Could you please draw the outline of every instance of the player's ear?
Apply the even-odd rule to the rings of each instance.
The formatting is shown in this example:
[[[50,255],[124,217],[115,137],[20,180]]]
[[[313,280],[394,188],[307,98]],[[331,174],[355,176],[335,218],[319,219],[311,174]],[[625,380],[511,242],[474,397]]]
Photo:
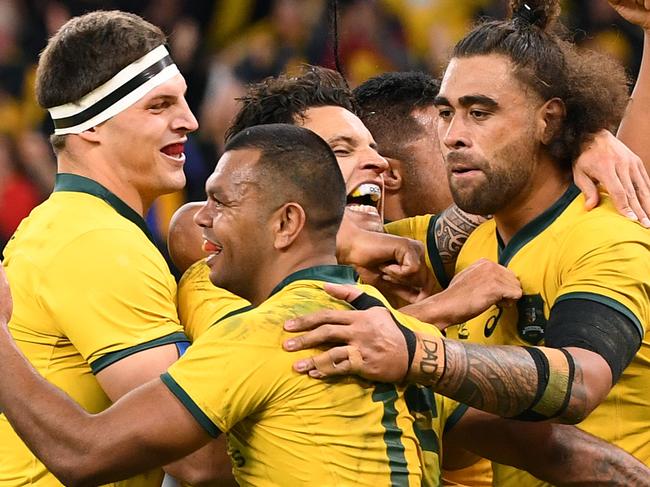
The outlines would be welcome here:
[[[384,185],[385,191],[395,193],[399,192],[402,187],[403,183],[402,170],[402,164],[399,160],[391,158],[385,157],[385,158],[389,165],[388,169],[383,173]]]
[[[558,98],[553,98],[544,103],[544,105],[539,109],[540,128],[539,139],[544,145],[548,145],[555,137],[558,132],[562,129],[562,125],[566,115],[566,109],[563,101]]]
[[[290,202],[285,204],[275,212],[272,218],[272,226],[274,233],[274,249],[281,250],[288,248],[296,239],[304,228],[306,221],[306,215],[302,206],[294,202]]]
[[[76,134],[84,140],[88,142],[96,143],[100,142],[100,131],[98,131],[96,127],[93,127],[78,134]]]

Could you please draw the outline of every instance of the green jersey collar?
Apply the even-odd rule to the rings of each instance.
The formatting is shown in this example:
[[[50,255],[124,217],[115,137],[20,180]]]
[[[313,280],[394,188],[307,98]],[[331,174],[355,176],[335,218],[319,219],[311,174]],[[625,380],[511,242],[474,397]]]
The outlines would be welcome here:
[[[101,199],[114,208],[116,212],[139,227],[151,242],[155,245],[155,241],[144,220],[140,215],[117,196],[106,188],[97,182],[88,178],[79,175],[66,173],[57,173],[54,192],[78,192],[92,195]]]
[[[504,246],[503,241],[496,230],[496,236],[498,244],[498,263],[506,267],[510,261],[519,250],[550,226],[566,209],[580,193],[580,190],[572,183],[562,196],[550,207],[519,230],[512,238],[508,244]]]
[[[352,267],[340,265],[322,265],[308,268],[297,271],[291,274],[284,279],[274,288],[269,297],[277,293],[289,284],[299,280],[314,280],[340,284],[356,284],[358,276]]]

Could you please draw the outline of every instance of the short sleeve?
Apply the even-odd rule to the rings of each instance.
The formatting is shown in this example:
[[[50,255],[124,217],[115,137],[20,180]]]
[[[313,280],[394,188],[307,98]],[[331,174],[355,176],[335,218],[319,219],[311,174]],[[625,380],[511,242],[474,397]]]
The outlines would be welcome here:
[[[635,323],[641,335],[644,336],[646,323],[650,320],[650,237],[646,231],[639,226],[622,218],[611,218],[588,221],[572,229],[562,245],[559,255],[559,289],[555,302],[570,299],[584,299],[593,300],[610,307],[623,314]]]
[[[229,315],[250,308],[249,302],[223,289],[214,286],[209,279],[209,268],[203,260],[192,265],[183,275],[178,286],[178,310],[180,321],[188,337],[194,341],[214,324]]]
[[[225,320],[217,327],[212,327],[199,338],[178,361],[171,365],[161,379],[209,434],[230,431],[237,423],[259,410],[271,399],[281,377],[286,377],[290,364],[285,360],[277,360],[277,356],[281,351],[281,347],[276,343],[265,345],[248,340],[251,327],[245,325],[245,319],[256,319],[249,314],[245,313]]]
[[[175,305],[175,283],[160,253],[146,240],[138,241],[133,232],[119,229],[113,230],[102,229],[89,232],[74,239],[58,253],[36,294],[43,307],[47,309],[60,333],[69,339],[85,360],[89,362],[94,373],[125,356],[143,349],[186,340],[178,321]]]

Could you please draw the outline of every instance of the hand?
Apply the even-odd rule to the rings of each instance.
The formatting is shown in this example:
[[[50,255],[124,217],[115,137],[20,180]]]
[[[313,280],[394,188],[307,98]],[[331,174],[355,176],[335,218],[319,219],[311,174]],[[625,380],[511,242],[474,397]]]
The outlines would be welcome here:
[[[315,356],[294,363],[294,370],[301,373],[308,373],[311,377],[321,379],[334,376],[355,374],[369,380],[388,382],[401,382],[408,372],[408,353],[405,338],[386,308],[375,307],[367,310],[355,311],[325,310],[290,320],[285,323],[284,330],[292,332],[309,331],[307,333],[285,341],[282,347],[288,351],[297,351],[332,344],[342,344]],[[350,302],[357,298],[362,292],[359,288],[349,285],[340,285],[326,284],[325,289],[331,296]]]
[[[8,281],[3,267],[0,261],[0,326],[5,326],[9,321],[11,317],[13,304]]]
[[[364,284],[373,285],[394,307],[399,308],[408,304],[414,303],[431,295],[432,293],[416,287],[394,283],[387,280],[387,277],[378,270],[372,270],[360,267],[354,267],[359,275],[360,281]]]
[[[515,274],[505,267],[486,259],[480,259],[456,275],[452,280],[447,289],[418,303],[404,307],[400,311],[413,316],[423,321],[434,324],[441,329],[451,325],[461,323],[480,314],[495,304],[505,307],[512,306],[522,295],[521,285]]]
[[[343,223],[337,235],[337,259],[339,263],[366,269],[367,271],[380,273],[386,275],[386,280],[417,287],[423,287],[429,283],[431,279],[427,276],[429,272],[426,266],[424,245],[416,240],[383,233],[366,231],[350,223]]]
[[[609,0],[610,5],[624,18],[631,23],[640,26],[646,31],[650,30],[650,0]]]
[[[615,206],[621,214],[633,220],[638,221],[645,227],[650,227],[650,181],[642,160],[607,130],[601,130],[594,138],[592,142],[585,147],[582,153],[576,161],[574,167],[574,180],[576,184],[585,195],[586,200],[585,207],[589,210],[594,208],[599,202],[599,195],[596,183],[600,183],[610,195]]]

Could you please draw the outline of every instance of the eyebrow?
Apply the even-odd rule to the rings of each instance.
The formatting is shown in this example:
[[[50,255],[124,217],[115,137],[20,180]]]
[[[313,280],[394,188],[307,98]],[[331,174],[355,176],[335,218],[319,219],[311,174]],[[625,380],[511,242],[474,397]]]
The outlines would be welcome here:
[[[352,137],[340,135],[337,135],[332,137],[327,140],[328,145],[334,145],[335,143],[342,142],[352,145],[356,145],[356,142]]]
[[[355,147],[358,145],[358,141],[351,137],[341,135],[337,135],[327,140],[328,145],[332,146],[339,142],[343,142]],[[372,141],[369,145],[373,150],[378,151],[378,146],[376,142]]]
[[[483,95],[467,95],[459,98],[458,101],[461,106],[466,107],[473,105],[481,105],[489,108],[496,109],[499,105],[497,101],[490,97]],[[442,96],[437,96],[434,100],[434,106],[451,106],[451,104],[447,98]]]

